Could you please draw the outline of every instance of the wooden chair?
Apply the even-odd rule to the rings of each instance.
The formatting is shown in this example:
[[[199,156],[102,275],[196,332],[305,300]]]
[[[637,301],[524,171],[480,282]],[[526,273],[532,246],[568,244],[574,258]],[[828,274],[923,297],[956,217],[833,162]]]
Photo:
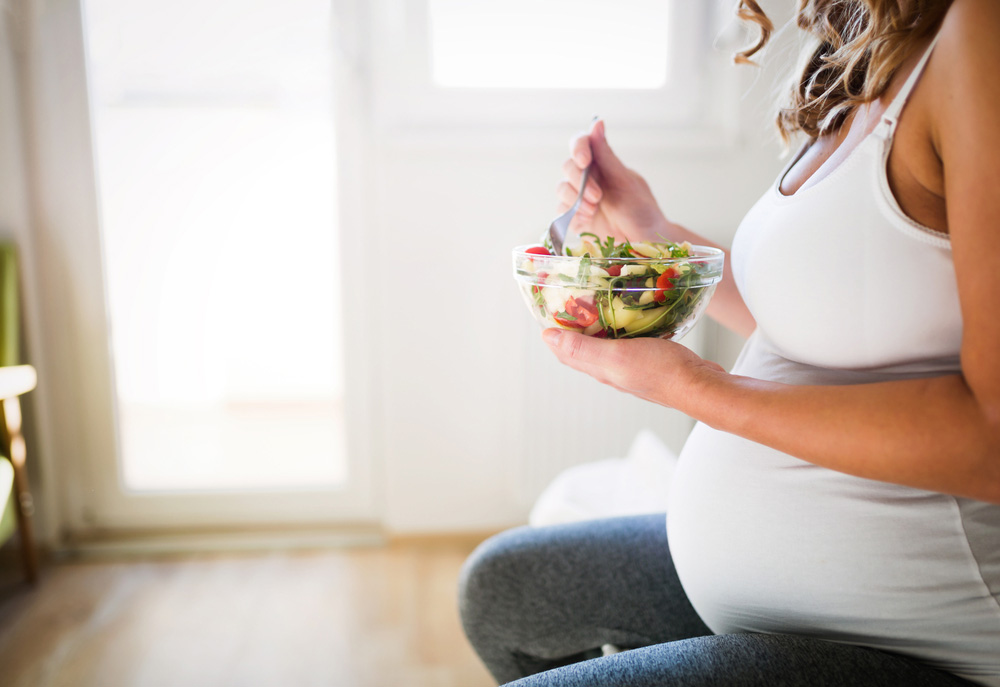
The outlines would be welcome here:
[[[33,506],[25,465],[26,447],[22,432],[22,417],[19,397],[35,388],[38,379],[33,366],[20,364],[20,317],[16,247],[0,243],[0,454],[0,460],[9,462],[9,469],[4,470],[11,490],[0,493],[0,544],[12,533],[14,528],[11,518],[15,521],[19,536],[25,575],[29,582],[36,582],[38,574],[38,558],[32,526]],[[9,486],[0,479],[0,490]]]
[[[35,388],[37,375],[31,365],[14,366],[0,367],[0,435],[0,450],[5,454],[0,460],[8,460],[13,470],[12,491],[10,495],[16,520],[25,575],[28,581],[34,583],[38,575],[38,557],[34,539],[32,518],[33,514],[33,504],[25,467],[26,447],[21,431],[21,412],[19,396]],[[11,517],[5,513],[4,518]]]

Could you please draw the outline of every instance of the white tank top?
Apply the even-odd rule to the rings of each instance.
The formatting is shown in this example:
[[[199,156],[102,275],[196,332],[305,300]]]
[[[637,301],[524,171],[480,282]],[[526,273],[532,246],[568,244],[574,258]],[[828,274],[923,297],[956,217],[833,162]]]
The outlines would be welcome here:
[[[904,653],[983,685],[1000,687],[1000,506],[861,478],[819,467],[756,443],[697,424],[686,444],[671,488],[668,524],[670,547],[680,578],[697,611],[714,632],[793,633]],[[732,371],[737,374],[791,384],[852,384],[958,373],[962,326],[949,238],[906,217],[888,187],[886,164],[897,120],[934,47],[933,42],[877,126],[831,174],[787,197],[779,191],[784,172],[741,222],[731,256],[737,285],[758,325]]]

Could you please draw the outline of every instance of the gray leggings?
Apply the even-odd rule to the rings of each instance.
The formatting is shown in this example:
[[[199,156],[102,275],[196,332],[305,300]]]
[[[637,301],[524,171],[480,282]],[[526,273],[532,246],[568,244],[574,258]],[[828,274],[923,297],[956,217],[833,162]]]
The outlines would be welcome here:
[[[847,686],[968,687],[971,683],[908,658],[871,649],[798,636],[751,634],[713,635],[694,610],[681,587],[669,553],[663,515],[616,518],[540,528],[523,527],[504,532],[484,542],[467,560],[460,579],[460,612],[467,637],[495,679],[512,687],[715,687],[843,687]],[[631,650],[602,657],[600,647],[606,643]]]

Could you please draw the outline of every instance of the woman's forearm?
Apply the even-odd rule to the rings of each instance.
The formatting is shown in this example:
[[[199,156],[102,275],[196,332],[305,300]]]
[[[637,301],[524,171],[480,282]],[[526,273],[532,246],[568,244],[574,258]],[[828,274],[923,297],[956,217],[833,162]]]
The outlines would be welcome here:
[[[712,427],[744,437],[821,466],[862,477],[896,483],[1000,504],[1000,427],[985,414],[961,375],[850,386],[797,386],[763,381],[700,368],[683,405],[674,406]]]

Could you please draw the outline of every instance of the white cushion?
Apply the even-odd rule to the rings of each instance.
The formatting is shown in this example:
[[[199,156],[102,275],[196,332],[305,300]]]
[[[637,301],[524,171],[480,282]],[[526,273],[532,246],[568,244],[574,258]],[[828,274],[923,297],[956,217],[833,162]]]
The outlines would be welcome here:
[[[633,441],[626,457],[605,459],[568,468],[558,475],[536,501],[529,517],[529,524],[539,526],[614,516],[665,512],[667,507],[667,495],[677,459],[676,455],[649,429],[640,431]]]

